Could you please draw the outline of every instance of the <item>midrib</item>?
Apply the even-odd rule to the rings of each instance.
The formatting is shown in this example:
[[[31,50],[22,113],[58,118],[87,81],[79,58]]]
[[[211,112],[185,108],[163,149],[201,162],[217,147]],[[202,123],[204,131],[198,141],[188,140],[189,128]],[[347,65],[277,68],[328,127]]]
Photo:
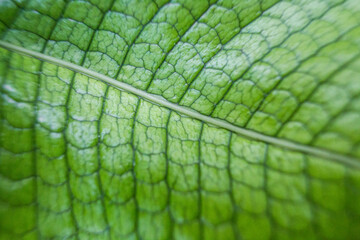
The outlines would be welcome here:
[[[170,102],[158,95],[151,94],[142,90],[140,90],[128,84],[121,82],[99,73],[80,66],[57,58],[53,57],[5,42],[0,40],[0,47],[25,55],[63,67],[83,74],[95,79],[106,83],[121,90],[126,91],[148,100],[153,103],[158,104],[182,114],[186,115],[199,120],[216,126],[222,128],[224,128],[248,138],[258,140],[292,150],[298,151],[345,164],[355,167],[360,168],[360,160],[352,157],[333,152],[326,150],[290,141],[273,137],[250,130],[233,125],[223,120],[206,116],[187,107],[182,106]]]

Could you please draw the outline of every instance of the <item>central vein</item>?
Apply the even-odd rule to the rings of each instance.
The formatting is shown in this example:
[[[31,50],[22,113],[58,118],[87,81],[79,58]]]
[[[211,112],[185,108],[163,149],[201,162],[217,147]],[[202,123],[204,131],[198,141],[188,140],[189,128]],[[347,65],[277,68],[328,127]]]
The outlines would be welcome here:
[[[327,159],[339,162],[359,168],[360,168],[360,160],[347,156],[310,146],[262,134],[254,131],[239,127],[217,118],[213,118],[202,114],[187,107],[182,106],[170,102],[158,95],[151,94],[145,91],[136,88],[128,84],[116,80],[104,75],[80,66],[66,61],[20,47],[0,40],[0,47],[39,59],[77,72],[108,84],[121,90],[131,93],[177,112],[216,126],[227,129],[231,131],[246,137],[275,145],[289,149],[306,153]]]

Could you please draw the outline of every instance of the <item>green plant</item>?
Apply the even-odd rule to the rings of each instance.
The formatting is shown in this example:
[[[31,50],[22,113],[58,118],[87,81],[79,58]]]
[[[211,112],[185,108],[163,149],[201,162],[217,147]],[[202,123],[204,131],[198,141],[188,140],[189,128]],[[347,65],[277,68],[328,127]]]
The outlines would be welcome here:
[[[237,1],[226,0],[220,1],[107,0],[72,1],[56,0],[5,0],[0,2],[0,83],[1,87],[0,196],[0,239],[271,239],[357,239],[360,233],[360,7],[357,0]]]

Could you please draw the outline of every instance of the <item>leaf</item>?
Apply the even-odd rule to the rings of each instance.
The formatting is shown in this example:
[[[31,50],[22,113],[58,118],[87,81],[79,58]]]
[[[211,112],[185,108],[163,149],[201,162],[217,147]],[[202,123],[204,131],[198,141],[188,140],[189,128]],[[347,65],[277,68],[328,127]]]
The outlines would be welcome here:
[[[0,194],[0,239],[110,239],[356,239],[359,235],[360,201],[360,112],[359,108],[360,78],[360,13],[356,0],[336,1],[175,1],[68,1],[55,0],[4,1],[0,2],[0,52],[1,109]]]

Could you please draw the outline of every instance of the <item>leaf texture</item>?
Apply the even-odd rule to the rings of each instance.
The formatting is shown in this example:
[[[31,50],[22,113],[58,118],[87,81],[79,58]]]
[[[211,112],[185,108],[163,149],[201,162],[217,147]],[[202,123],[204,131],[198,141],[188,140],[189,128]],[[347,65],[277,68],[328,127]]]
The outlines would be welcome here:
[[[235,132],[199,120],[87,76],[37,59],[0,48],[1,102],[0,203],[0,238],[6,239],[356,239],[360,234],[360,173],[358,168],[330,161],[305,152],[294,151],[261,141],[247,138]],[[1,38],[5,41],[79,65],[163,98],[168,101],[231,124],[271,136],[349,156],[359,162],[360,120],[359,98],[360,88],[360,11],[358,1],[173,1],[74,1],[46,0],[13,1],[5,0],[0,3],[2,13],[0,19]]]

